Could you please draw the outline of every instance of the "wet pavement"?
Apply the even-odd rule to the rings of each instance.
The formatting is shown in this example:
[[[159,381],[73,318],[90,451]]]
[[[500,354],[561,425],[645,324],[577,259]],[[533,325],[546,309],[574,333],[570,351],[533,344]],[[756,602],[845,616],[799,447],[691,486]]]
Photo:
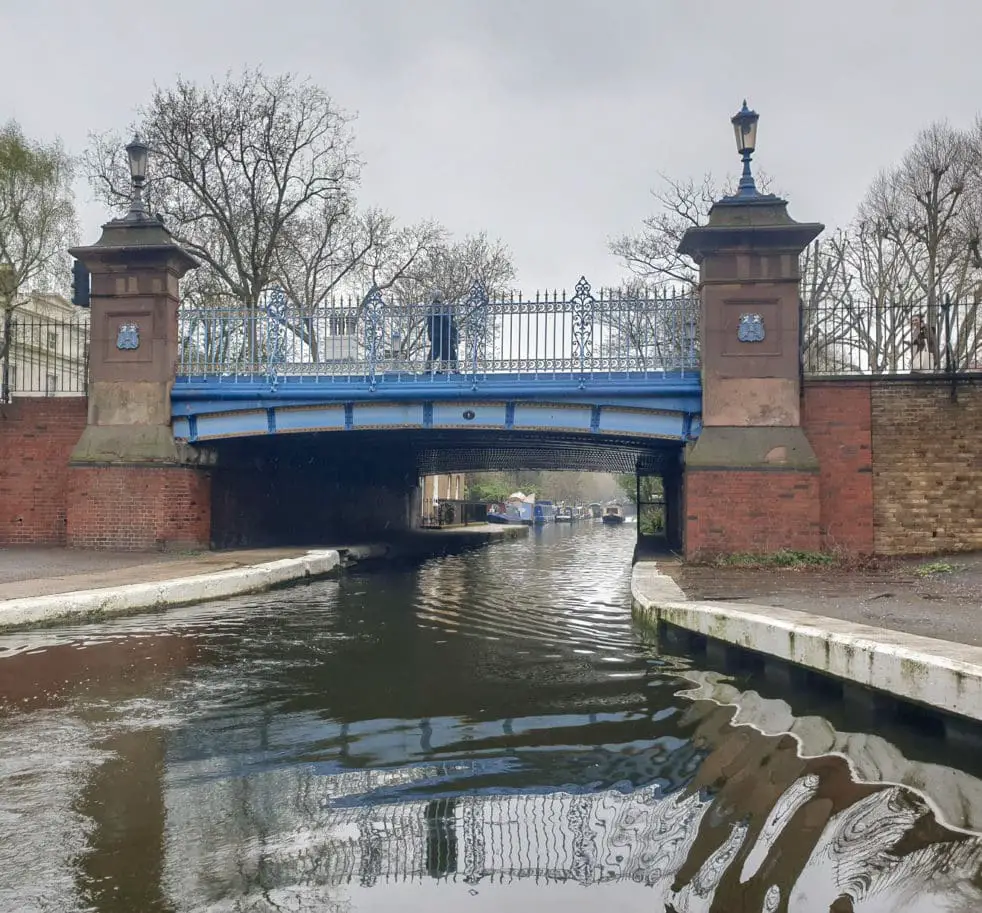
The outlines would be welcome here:
[[[659,568],[674,578],[690,600],[722,601],[780,607],[982,647],[982,552],[918,559],[884,559],[869,567],[807,567],[799,569],[718,567],[682,564],[677,558],[658,560]]]
[[[697,658],[666,653],[631,621],[630,580],[633,528],[584,523],[549,528],[490,548],[187,609],[0,637],[0,910],[71,913],[271,913],[275,911],[595,911],[599,909],[718,913],[978,910],[982,905],[982,755],[875,719],[852,720],[841,703],[744,675],[730,683],[700,668]]]

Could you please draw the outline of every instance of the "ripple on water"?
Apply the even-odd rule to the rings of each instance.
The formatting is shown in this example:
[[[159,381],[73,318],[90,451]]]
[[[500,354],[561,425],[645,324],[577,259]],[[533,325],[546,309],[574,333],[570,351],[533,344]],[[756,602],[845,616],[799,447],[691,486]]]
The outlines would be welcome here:
[[[785,729],[820,730],[779,707],[785,728],[769,728],[762,715],[777,712],[775,703],[724,691],[684,659],[654,653],[631,626],[628,590],[633,533],[583,525],[548,529],[531,539],[397,569],[162,614],[0,638],[0,827],[14,839],[15,866],[0,866],[0,910],[194,911],[344,909],[527,909],[716,910],[826,910],[843,892],[868,909],[917,910],[923,897],[979,909],[980,839],[944,830],[916,792],[856,780],[857,763],[819,752],[803,758]],[[904,776],[928,790],[949,781],[923,766]],[[744,701],[755,727],[734,725],[726,697]],[[829,744],[845,753],[860,745],[857,736],[831,733]],[[695,678],[699,693],[677,697],[681,673]],[[958,800],[974,801],[968,781],[953,777]],[[33,702],[11,700],[20,686]]]

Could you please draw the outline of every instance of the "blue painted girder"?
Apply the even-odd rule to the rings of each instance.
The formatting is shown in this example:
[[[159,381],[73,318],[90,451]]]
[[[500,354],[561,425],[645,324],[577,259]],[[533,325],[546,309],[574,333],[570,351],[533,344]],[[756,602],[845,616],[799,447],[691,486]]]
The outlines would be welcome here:
[[[699,435],[702,390],[698,374],[680,374],[608,375],[581,378],[564,375],[493,375],[473,383],[464,375],[397,375],[393,383],[382,379],[374,388],[363,378],[282,377],[272,384],[267,378],[179,378],[172,391],[172,412],[176,437],[196,441],[283,433],[420,428],[465,430],[491,429],[598,435],[615,435],[684,441]]]

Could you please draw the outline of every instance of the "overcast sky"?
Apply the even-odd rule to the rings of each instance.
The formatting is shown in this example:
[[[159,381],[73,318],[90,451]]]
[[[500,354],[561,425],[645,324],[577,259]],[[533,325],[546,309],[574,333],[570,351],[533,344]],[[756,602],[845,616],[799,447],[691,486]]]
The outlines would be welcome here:
[[[738,165],[729,119],[745,97],[761,115],[757,161],[789,199],[793,217],[834,225],[846,221],[876,170],[901,156],[920,126],[940,117],[968,126],[982,107],[981,0],[744,0],[262,0],[168,0],[164,4],[111,0],[0,0],[0,119],[16,117],[30,135],[62,138],[73,151],[84,148],[89,131],[126,129],[156,83],[169,84],[178,74],[200,81],[249,64],[309,76],[358,117],[356,128],[364,167],[362,200],[385,207],[406,222],[436,217],[458,235],[485,229],[509,243],[523,289],[573,284],[582,272],[597,286],[615,281],[620,267],[606,251],[608,238],[634,230],[651,207],[649,192],[660,172],[678,176],[736,172]],[[94,241],[108,213],[82,188],[83,241]]]

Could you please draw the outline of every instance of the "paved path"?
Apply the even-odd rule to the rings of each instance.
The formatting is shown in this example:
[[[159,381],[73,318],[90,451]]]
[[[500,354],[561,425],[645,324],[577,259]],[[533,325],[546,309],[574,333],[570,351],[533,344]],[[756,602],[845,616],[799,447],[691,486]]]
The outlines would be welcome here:
[[[685,566],[675,559],[658,559],[658,566],[678,583],[688,598],[701,601],[724,602],[737,606],[748,603],[794,610],[974,646],[982,646],[982,552],[936,558],[882,561],[872,568],[760,569],[725,567]],[[932,573],[924,573],[944,566],[951,568]]]
[[[218,572],[288,558],[300,557],[307,553],[307,549],[265,549],[187,554],[115,552],[26,547],[22,548],[0,548],[0,600],[65,593],[77,591],[155,582]]]

